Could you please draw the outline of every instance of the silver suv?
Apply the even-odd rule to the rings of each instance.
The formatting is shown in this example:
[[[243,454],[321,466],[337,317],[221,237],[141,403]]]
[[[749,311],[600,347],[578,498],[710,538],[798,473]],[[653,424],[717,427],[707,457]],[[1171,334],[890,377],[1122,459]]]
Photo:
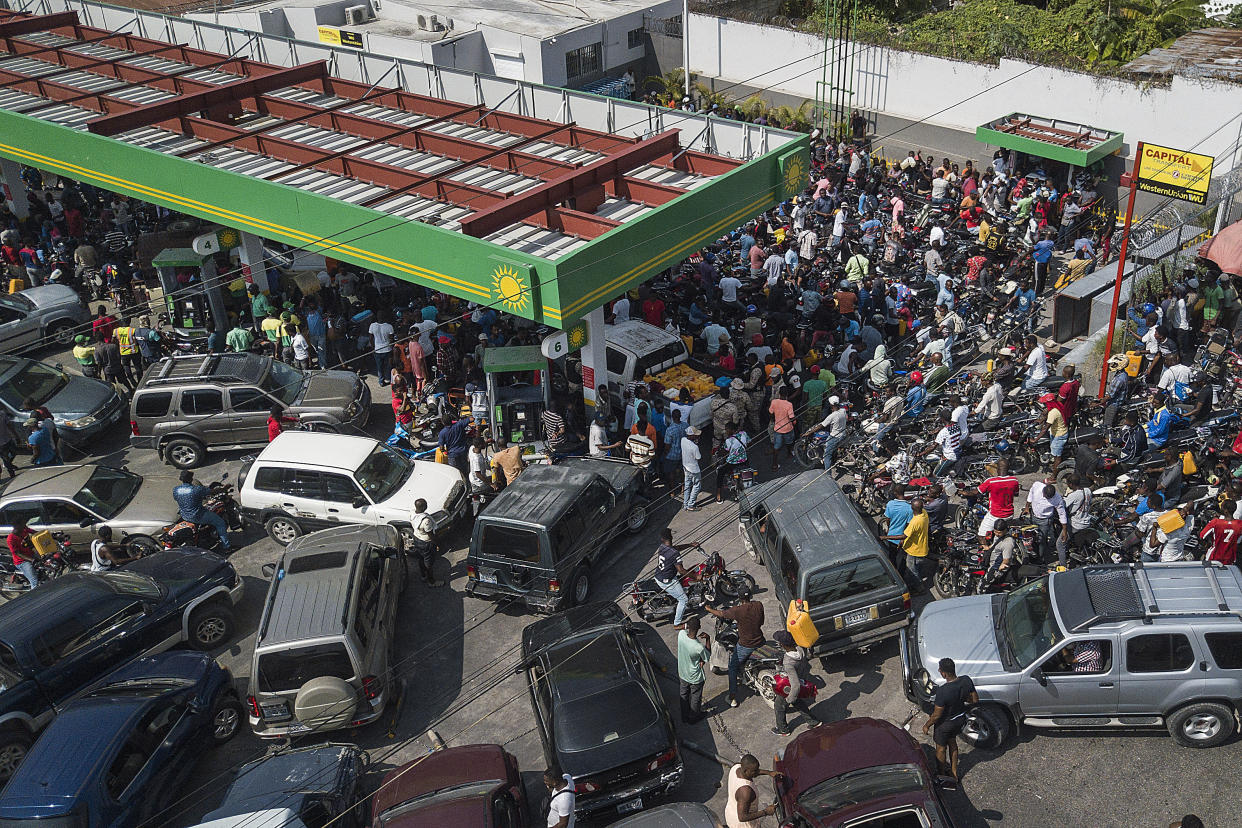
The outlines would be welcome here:
[[[370,391],[355,373],[347,371],[303,371],[254,353],[171,356],[149,368],[132,396],[130,419],[132,448],[156,448],[163,459],[180,469],[195,468],[204,462],[207,451],[262,446],[268,443],[267,419],[274,404],[320,431],[347,430],[348,426],[364,427],[370,412]]]
[[[271,572],[272,579],[256,637],[249,704],[251,729],[261,737],[280,737],[360,726],[378,719],[395,694],[393,668],[397,605],[406,584],[406,566],[398,531],[390,526],[341,526],[304,536],[291,543]]]
[[[1242,701],[1242,576],[1237,568],[1208,563],[1183,562],[1089,567],[1054,573],[1006,594],[964,597],[931,602],[901,638],[903,677],[908,698],[927,708],[939,681],[938,661],[946,656],[955,660],[958,674],[972,678],[981,700],[961,734],[968,742],[987,749],[1001,746],[1018,724],[1049,728],[1130,728],[1165,727],[1180,746],[1204,748],[1220,745],[1234,734]]]

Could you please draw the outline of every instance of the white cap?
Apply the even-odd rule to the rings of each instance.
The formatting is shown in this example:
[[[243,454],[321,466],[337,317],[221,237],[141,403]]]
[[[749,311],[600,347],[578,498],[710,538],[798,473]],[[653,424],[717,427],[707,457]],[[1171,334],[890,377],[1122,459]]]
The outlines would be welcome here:
[[[840,398],[834,395],[830,397],[828,401],[830,405],[835,406],[840,404]]]

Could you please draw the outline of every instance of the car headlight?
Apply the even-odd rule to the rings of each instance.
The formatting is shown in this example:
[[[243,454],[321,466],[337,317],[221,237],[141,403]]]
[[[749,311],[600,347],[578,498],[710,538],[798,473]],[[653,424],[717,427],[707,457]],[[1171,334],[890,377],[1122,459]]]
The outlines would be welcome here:
[[[352,419],[358,412],[358,405],[355,403],[350,403],[344,410],[344,414],[347,419]]]
[[[62,425],[68,428],[84,428],[97,422],[96,416],[89,414],[79,418],[71,420],[65,420]]]

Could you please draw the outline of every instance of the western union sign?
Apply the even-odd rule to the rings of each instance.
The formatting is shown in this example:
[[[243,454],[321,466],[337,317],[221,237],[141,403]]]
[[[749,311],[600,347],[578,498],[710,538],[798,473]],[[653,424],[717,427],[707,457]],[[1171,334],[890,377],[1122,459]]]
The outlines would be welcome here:
[[[358,33],[326,26],[318,26],[318,36],[320,41],[332,45],[362,49],[364,45],[362,36]]]
[[[1213,156],[1198,154],[1144,143],[1136,169],[1137,186],[1139,190],[1189,201],[1198,204],[1206,203],[1214,160]]]

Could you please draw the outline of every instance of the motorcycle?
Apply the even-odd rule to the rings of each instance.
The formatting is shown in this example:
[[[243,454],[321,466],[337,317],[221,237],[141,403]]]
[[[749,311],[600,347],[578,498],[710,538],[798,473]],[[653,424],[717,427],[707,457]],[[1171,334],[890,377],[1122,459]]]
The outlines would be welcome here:
[[[777,695],[787,698],[790,685],[789,679],[780,669],[784,654],[782,648],[775,643],[765,642],[753,651],[741,666],[739,678],[743,684],[751,689],[774,709]],[[737,641],[736,623],[722,619],[716,619],[715,645],[726,651],[731,651]],[[801,682],[798,697],[814,704],[819,688],[813,680]]]
[[[181,520],[176,523],[164,528],[156,539],[162,548],[167,549],[189,546],[215,551],[220,547],[220,540],[215,528],[205,523],[196,523],[186,520]],[[243,527],[239,505],[233,495],[234,487],[230,484],[223,483],[223,479],[209,484],[211,494],[202,502],[205,508],[220,516],[231,531],[240,531]]]
[[[724,561],[718,552],[706,553],[700,546],[692,547],[703,556],[703,560],[681,578],[681,584],[687,595],[688,609],[698,609],[707,604],[715,604],[719,599],[732,604],[742,591],[755,591],[757,585],[753,576],[743,570],[726,570]],[[647,578],[631,583],[631,606],[644,621],[650,622],[673,618],[677,602],[658,586],[654,578]]]
[[[1046,574],[1046,568],[1023,562],[1032,555],[1036,540],[1034,527],[1023,527],[1017,534],[1018,548],[1009,568],[1003,571],[988,569],[988,551],[971,546],[978,541],[972,535],[961,533],[947,537],[940,558],[940,566],[933,579],[932,589],[936,598],[943,598],[1006,592]]]
[[[40,583],[59,577],[77,567],[71,562],[72,550],[67,533],[55,532],[53,538],[57,544],[57,550],[49,555],[41,558],[34,564],[37,577]],[[30,591],[30,584],[13,563],[10,556],[6,556],[0,563],[0,595],[8,600]]]

